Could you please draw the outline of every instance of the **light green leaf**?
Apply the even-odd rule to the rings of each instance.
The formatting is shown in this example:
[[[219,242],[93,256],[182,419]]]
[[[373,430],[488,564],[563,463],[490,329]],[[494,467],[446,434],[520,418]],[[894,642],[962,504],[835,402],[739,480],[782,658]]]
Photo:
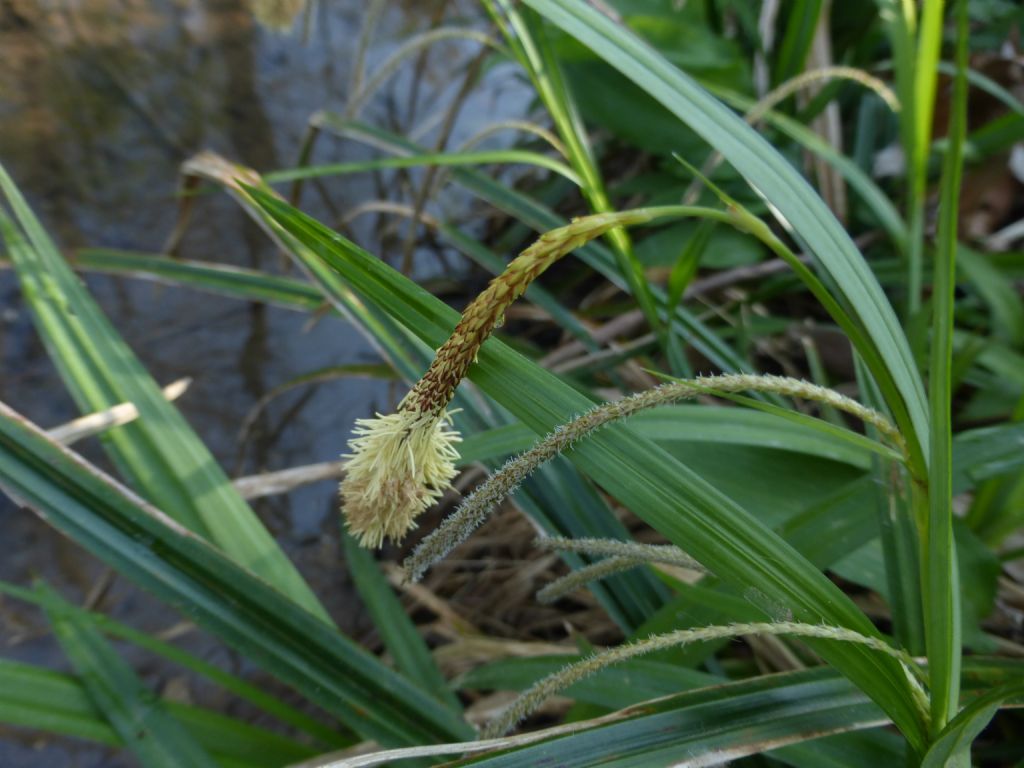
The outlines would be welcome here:
[[[542,154],[523,150],[508,149],[454,153],[436,153],[382,158],[358,162],[301,167],[276,171],[266,175],[265,180],[271,184],[337,175],[368,172],[376,170],[430,166],[477,166],[491,163],[514,164],[527,164],[551,170],[576,184],[582,183],[576,173],[562,163]]]

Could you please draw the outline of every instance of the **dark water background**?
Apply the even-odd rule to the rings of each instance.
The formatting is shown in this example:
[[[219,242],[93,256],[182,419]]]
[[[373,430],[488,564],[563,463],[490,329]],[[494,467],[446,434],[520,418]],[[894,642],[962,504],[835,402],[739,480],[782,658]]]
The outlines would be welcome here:
[[[309,33],[276,34],[255,24],[245,0],[0,0],[0,158],[62,250],[94,245],[158,253],[175,223],[177,166],[193,152],[207,147],[261,170],[292,166],[309,115],[318,108],[342,108],[366,2],[323,0],[315,6]],[[303,314],[125,278],[86,274],[87,285],[133,349],[161,385],[188,375],[195,381],[179,407],[232,476],[334,459],[342,449],[353,420],[389,405],[394,392],[378,381],[347,379],[292,393],[275,401],[243,447],[238,429],[254,404],[272,387],[318,367],[376,360],[369,346],[354,329],[334,317],[313,323]],[[188,626],[156,601],[128,586],[80,549],[4,498],[0,500],[0,578],[24,585],[41,576],[74,602],[85,603],[149,631],[179,633],[179,643],[209,660],[261,680],[242,659]],[[326,482],[254,504],[256,509],[313,585],[343,629],[359,636],[369,630],[338,556],[334,485]],[[10,270],[0,270],[0,399],[45,427],[79,415],[46,356]],[[362,114],[366,120],[400,130],[416,124],[452,99],[477,46],[458,42],[434,48],[421,75],[419,100],[410,104],[411,66],[389,83]],[[281,272],[279,257],[233,203],[222,195],[199,201],[179,255]],[[0,726],[0,766],[115,766],[135,764],[130,756]],[[0,656],[61,669],[69,668],[38,610],[0,598]],[[369,71],[409,35],[428,27],[441,5],[448,16],[480,27],[479,12],[472,3],[389,3],[370,48]],[[454,145],[490,120],[523,114],[529,98],[526,89],[500,67],[489,72],[464,107],[451,138]],[[211,688],[126,647],[125,655],[157,690],[247,717],[248,713]],[[379,194],[370,175],[330,183],[332,208],[343,211]],[[318,161],[355,160],[373,155],[369,149],[328,139],[319,145]],[[395,250],[376,240],[370,217],[363,217],[356,239],[376,252]],[[420,248],[415,270],[436,275],[440,261]],[[306,209],[329,221],[332,211],[308,194]],[[78,446],[87,456],[105,464],[95,443]]]

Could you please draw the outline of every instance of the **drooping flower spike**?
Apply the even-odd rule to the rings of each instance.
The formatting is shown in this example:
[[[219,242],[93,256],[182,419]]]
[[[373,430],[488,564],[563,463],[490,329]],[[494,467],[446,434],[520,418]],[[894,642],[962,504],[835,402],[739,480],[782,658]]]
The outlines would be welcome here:
[[[480,347],[499,323],[509,305],[522,295],[531,282],[559,258],[615,227],[643,223],[665,215],[678,215],[679,208],[667,207],[598,214],[581,218],[547,233],[524,251],[467,307],[450,338],[438,351],[427,372],[402,400],[395,413],[357,421],[355,436],[349,443],[348,463],[340,491],[347,528],[364,547],[380,547],[385,539],[398,541],[415,526],[415,519],[447,491],[456,471],[458,433],[452,428],[447,408],[457,387],[477,357]]]
[[[880,445],[882,453],[908,463],[906,442],[896,427],[883,415],[835,391],[801,380],[770,375],[740,374],[724,374],[688,380],[677,380],[636,393],[619,400],[599,405],[556,429],[528,450],[510,459],[462,501],[458,508],[421,542],[403,564],[407,577],[417,582],[429,567],[442,559],[482,524],[501,501],[513,492],[536,469],[596,430],[647,409],[691,399],[703,394],[739,393],[745,391],[768,392],[818,402],[849,414],[878,430],[897,450],[891,451]]]

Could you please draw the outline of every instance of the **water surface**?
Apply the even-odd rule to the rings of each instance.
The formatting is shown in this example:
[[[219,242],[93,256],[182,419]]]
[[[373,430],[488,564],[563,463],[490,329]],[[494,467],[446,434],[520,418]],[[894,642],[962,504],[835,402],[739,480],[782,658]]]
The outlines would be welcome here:
[[[293,165],[309,114],[320,108],[343,109],[365,2],[320,2],[313,9],[307,35],[298,22],[289,34],[274,33],[256,24],[244,0],[11,0],[0,3],[0,158],[65,254],[90,245],[160,253],[175,223],[178,164],[199,149],[211,149],[263,171]],[[162,385],[187,375],[195,381],[179,407],[232,476],[336,459],[354,419],[389,406],[395,392],[380,381],[349,379],[297,390],[275,401],[245,442],[238,430],[255,403],[275,386],[319,367],[377,360],[369,344],[343,322],[127,278],[85,274],[88,287],[140,359]],[[42,576],[71,600],[84,602],[150,631],[172,631],[180,644],[237,671],[260,675],[230,651],[180,623],[182,619],[110,574],[101,564],[5,499],[0,499],[0,527],[5,545],[0,578],[24,585]],[[256,509],[324,599],[343,629],[360,636],[368,629],[337,553],[334,488],[328,482],[256,504]],[[42,347],[11,271],[0,269],[0,399],[45,427],[78,416]],[[451,100],[477,47],[458,41],[433,51],[419,75],[403,71],[367,106],[364,119],[401,131],[424,121]],[[262,235],[225,195],[199,200],[179,255],[292,274]],[[132,758],[74,742],[0,728],[0,765],[133,765]],[[2,657],[68,669],[39,612],[7,600],[0,602]],[[455,144],[489,120],[522,113],[528,93],[498,68],[468,100],[452,133]],[[305,208],[328,222],[381,192],[396,176],[365,175],[327,183],[326,194],[307,194]],[[407,36],[430,25],[440,3],[389,5],[369,51],[370,71]],[[222,695],[126,647],[126,656],[158,690],[174,689],[187,698],[244,715]],[[361,244],[400,261],[402,232],[381,242],[369,216],[354,227]],[[329,139],[319,144],[317,161],[352,160],[372,156],[373,150]],[[442,263],[427,249],[417,248],[416,270],[435,275]],[[474,4],[447,3],[447,15],[479,25]],[[106,465],[95,443],[80,445],[86,456]]]

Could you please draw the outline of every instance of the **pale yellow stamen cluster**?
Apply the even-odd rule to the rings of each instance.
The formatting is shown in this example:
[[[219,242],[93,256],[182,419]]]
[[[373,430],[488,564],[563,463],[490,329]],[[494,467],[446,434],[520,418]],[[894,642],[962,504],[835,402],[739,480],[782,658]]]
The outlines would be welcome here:
[[[401,408],[395,413],[357,420],[354,432],[356,436],[349,442],[351,453],[344,457],[349,459],[341,493],[347,528],[366,547],[380,547],[386,537],[396,541],[416,527],[415,518],[433,504],[450,485],[456,474],[455,461],[459,458],[455,445],[462,438],[450,426],[450,418],[444,410],[435,415]]]

